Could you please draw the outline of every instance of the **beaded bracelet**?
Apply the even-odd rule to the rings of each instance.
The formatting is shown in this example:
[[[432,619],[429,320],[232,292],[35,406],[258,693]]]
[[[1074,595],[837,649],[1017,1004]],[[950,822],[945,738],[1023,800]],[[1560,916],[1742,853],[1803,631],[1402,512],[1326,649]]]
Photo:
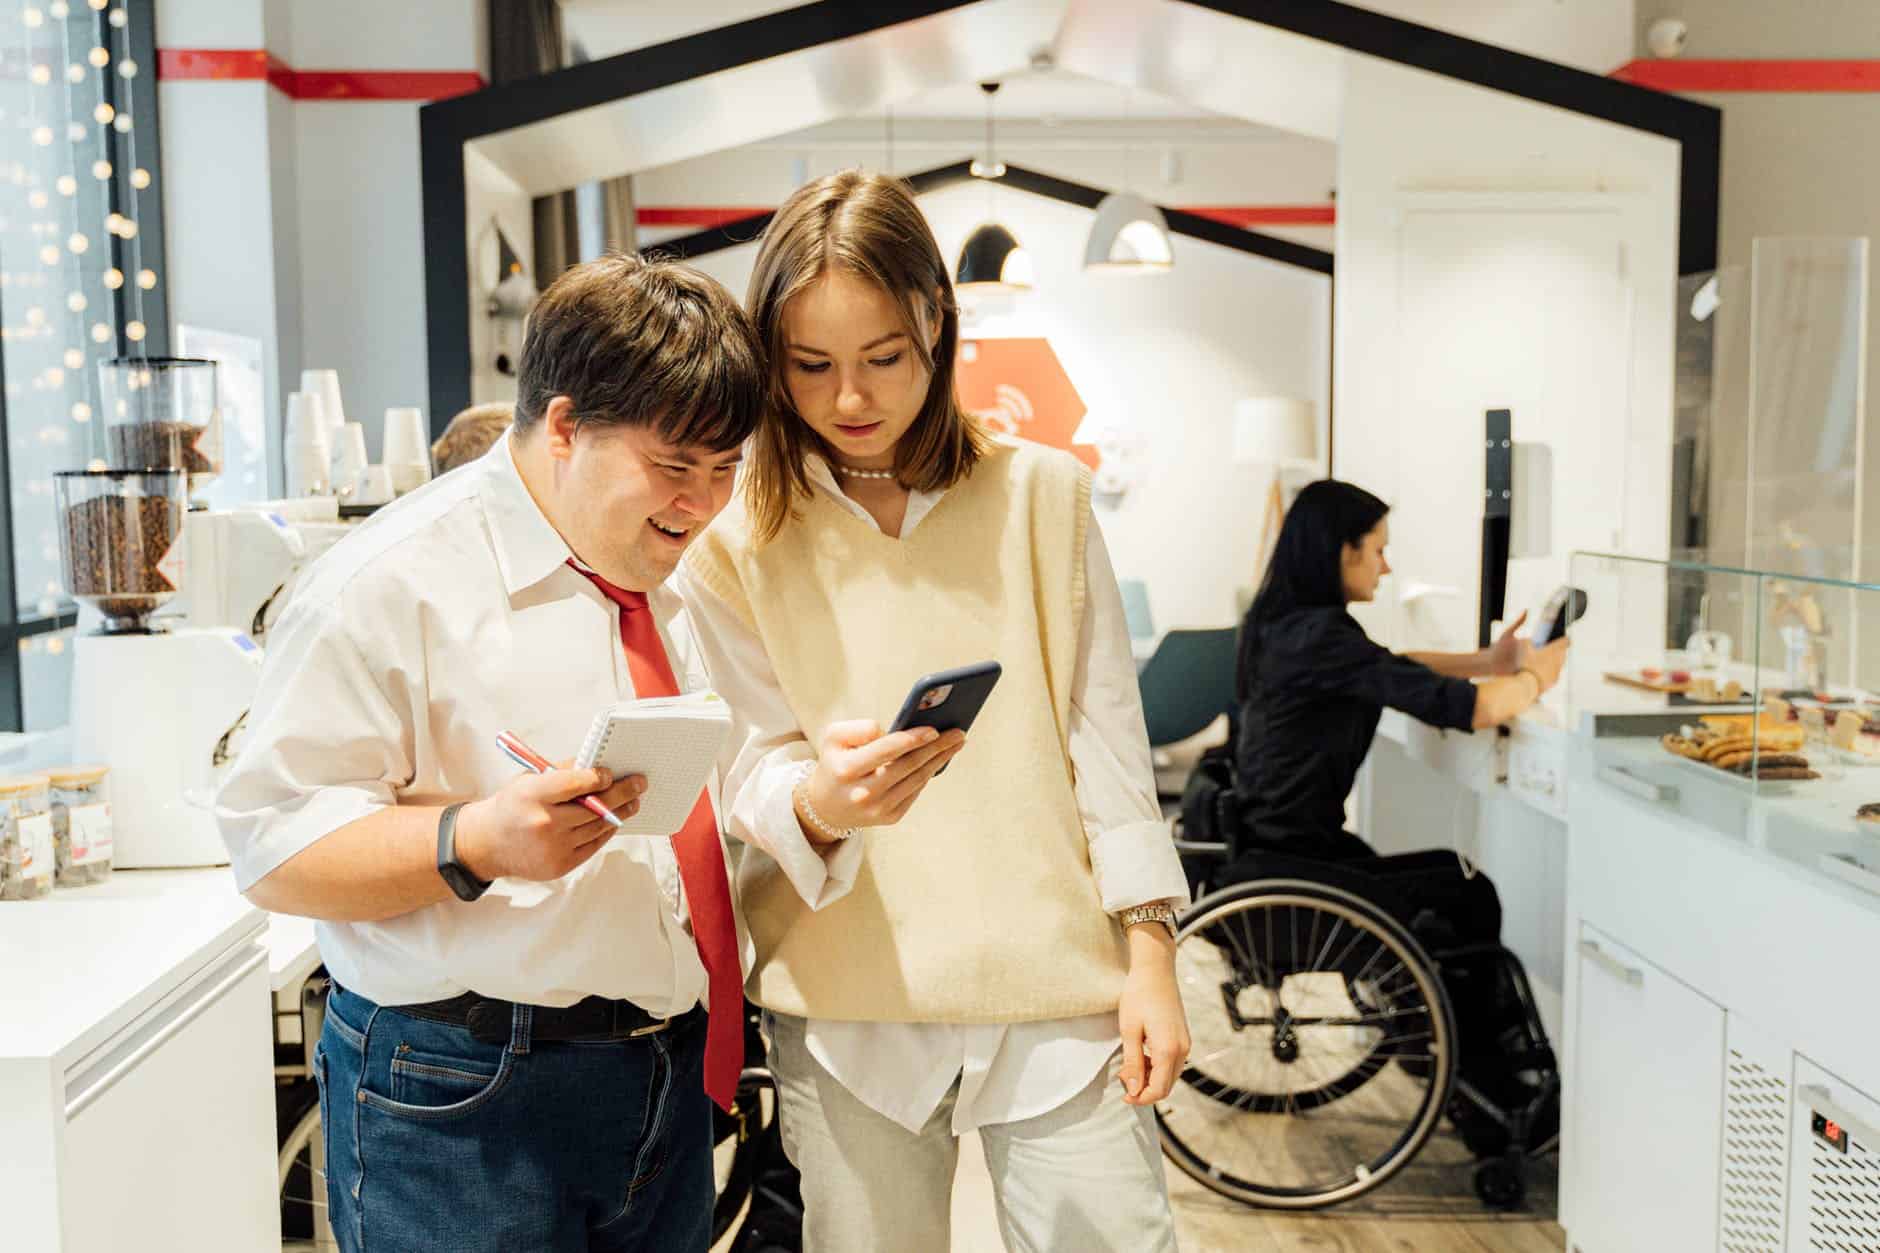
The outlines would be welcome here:
[[[794,795],[810,825],[826,840],[832,843],[842,842],[855,834],[855,828],[834,828],[820,816],[809,797],[807,783],[815,768],[815,763],[804,763],[793,791]]]

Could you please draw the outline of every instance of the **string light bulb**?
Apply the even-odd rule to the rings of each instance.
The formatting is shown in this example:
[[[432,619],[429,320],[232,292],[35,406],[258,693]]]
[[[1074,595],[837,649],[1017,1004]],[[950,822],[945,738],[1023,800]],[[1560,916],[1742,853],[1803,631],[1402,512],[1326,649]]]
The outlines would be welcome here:
[[[69,310],[76,313],[84,311],[88,305],[87,299],[82,292],[74,291],[68,294],[66,302]]]
[[[105,286],[111,290],[117,290],[123,287],[125,280],[123,272],[114,266],[105,271],[103,278]]]
[[[53,132],[49,126],[40,126],[33,131],[32,136],[33,142],[39,146],[49,146],[53,139]]]
[[[48,7],[49,14],[53,19],[63,21],[69,16],[70,10],[66,0],[52,0]]]
[[[137,286],[144,290],[153,290],[157,282],[157,277],[153,271],[147,268],[139,271],[137,278]]]
[[[119,237],[125,240],[134,239],[138,233],[138,224],[133,220],[125,218],[118,231]]]
[[[92,173],[97,180],[108,180],[112,175],[112,165],[110,161],[101,158],[92,165]]]
[[[59,193],[68,197],[76,195],[78,186],[76,178],[71,175],[61,175],[56,181],[55,186]]]
[[[146,328],[144,322],[132,320],[125,326],[125,334],[132,342],[140,342],[145,338]]]
[[[29,72],[30,81],[36,85],[46,85],[50,83],[51,77],[51,70],[49,66],[42,64],[35,64]]]
[[[84,364],[84,355],[81,349],[75,348],[68,348],[63,355],[63,361],[66,368],[73,370],[81,369]]]
[[[68,82],[75,85],[83,82],[87,71],[82,64],[72,63],[67,67],[66,76]]]
[[[35,7],[28,7],[23,10],[22,17],[23,24],[30,29],[40,28],[44,24],[45,16],[43,11]]]
[[[126,10],[120,7],[111,12],[108,19],[113,28],[122,28],[127,24],[128,18]]]
[[[41,262],[48,266],[53,266],[58,264],[60,260],[60,254],[56,246],[48,244],[42,247],[39,254]]]
[[[87,128],[81,123],[76,121],[68,123],[67,130],[68,139],[74,143],[83,142],[87,136]]]
[[[27,323],[34,328],[43,324],[45,320],[44,310],[36,305],[27,309],[25,315]]]
[[[90,7],[95,11],[103,11],[107,6],[110,0],[89,0]]]
[[[111,331],[108,325],[101,322],[93,325],[90,334],[94,342],[102,344],[108,341],[111,337]]]
[[[141,190],[146,189],[151,185],[152,179],[150,172],[146,169],[140,167],[134,169],[130,177],[131,185],[136,189]]]
[[[96,122],[102,125],[111,123],[117,113],[114,106],[107,102],[100,102],[93,111],[93,116]]]
[[[69,251],[76,255],[82,255],[88,250],[90,240],[81,232],[75,232],[68,237],[66,244]]]
[[[88,403],[81,401],[73,405],[70,412],[73,420],[80,423],[88,422],[92,416],[92,410]]]
[[[42,209],[48,206],[48,198],[45,192],[36,190],[30,194],[28,198],[30,206],[35,209]]]
[[[53,386],[62,386],[65,378],[65,371],[59,367],[49,367],[45,373],[46,381]]]
[[[95,46],[90,51],[87,58],[91,66],[95,68],[103,68],[110,63],[110,55],[108,50],[101,46]]]
[[[106,223],[108,232],[115,236],[121,235],[129,220],[121,214],[112,211],[107,217]]]
[[[135,78],[138,72],[138,63],[133,59],[126,57],[120,59],[118,66],[118,72],[121,77],[127,80]]]
[[[121,134],[128,134],[131,130],[133,125],[129,113],[119,112],[113,123],[114,128]]]

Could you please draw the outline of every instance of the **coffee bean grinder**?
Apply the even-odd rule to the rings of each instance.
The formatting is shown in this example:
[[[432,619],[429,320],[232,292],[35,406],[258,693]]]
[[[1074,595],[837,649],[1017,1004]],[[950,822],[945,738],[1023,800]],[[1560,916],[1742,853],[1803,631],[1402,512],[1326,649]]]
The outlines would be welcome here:
[[[116,868],[206,866],[228,861],[213,818],[212,800],[258,682],[261,651],[239,630],[169,625],[156,612],[185,587],[184,530],[189,494],[220,468],[214,361],[153,358],[101,362],[100,375],[110,466],[56,474],[55,496],[65,587],[81,607],[72,685],[73,752],[77,759],[109,765]]]

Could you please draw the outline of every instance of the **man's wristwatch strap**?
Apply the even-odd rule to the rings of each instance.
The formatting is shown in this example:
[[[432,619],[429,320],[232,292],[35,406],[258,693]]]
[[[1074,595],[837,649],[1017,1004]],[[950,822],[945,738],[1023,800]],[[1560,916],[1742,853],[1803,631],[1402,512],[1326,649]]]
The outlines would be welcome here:
[[[489,889],[490,883],[477,877],[456,858],[455,833],[457,818],[465,803],[456,803],[445,807],[439,819],[437,845],[437,865],[440,875],[459,899],[468,902],[478,900]]]

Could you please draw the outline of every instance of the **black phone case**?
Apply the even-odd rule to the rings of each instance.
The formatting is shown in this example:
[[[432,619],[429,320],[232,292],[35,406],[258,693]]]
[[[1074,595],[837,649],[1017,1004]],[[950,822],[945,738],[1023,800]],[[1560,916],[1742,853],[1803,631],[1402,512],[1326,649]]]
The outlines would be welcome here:
[[[924,676],[915,683],[890,729],[899,731],[922,727],[930,727],[943,733],[955,729],[964,731],[969,728],[991,693],[1003,670],[998,662],[982,662]],[[924,696],[935,689],[950,685],[954,688],[941,703],[923,710],[920,705]]]
[[[1543,646],[1564,635],[1570,626],[1584,615],[1587,605],[1587,596],[1581,589],[1568,586],[1558,590],[1545,608],[1556,612],[1545,613],[1531,641],[1534,646]]]

